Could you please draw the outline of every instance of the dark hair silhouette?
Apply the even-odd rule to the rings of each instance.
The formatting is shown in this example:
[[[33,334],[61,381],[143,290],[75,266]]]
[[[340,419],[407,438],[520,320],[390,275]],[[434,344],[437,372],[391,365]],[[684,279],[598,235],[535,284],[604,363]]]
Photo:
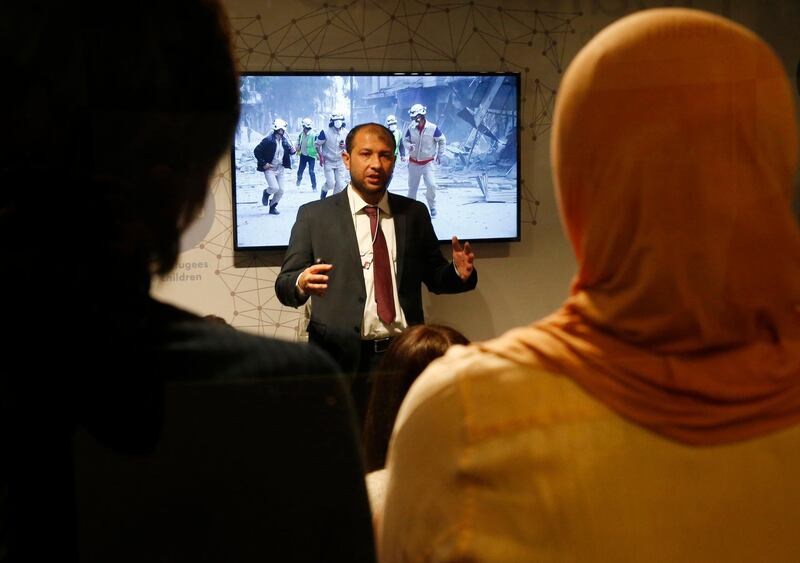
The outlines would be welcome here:
[[[469,344],[469,340],[457,330],[447,326],[432,324],[414,325],[394,339],[383,357],[374,377],[363,434],[365,450],[366,471],[373,471],[384,467],[388,445],[394,423],[401,404],[411,385],[421,372],[435,359],[443,355],[452,344]]]
[[[177,261],[180,234],[202,209],[207,191],[208,179],[232,137],[239,110],[238,83],[227,22],[218,3],[210,0],[139,3],[109,25],[108,14],[94,3],[32,2],[14,9],[19,29],[0,41],[5,67],[16,84],[1,92],[4,132],[0,160],[6,183],[27,188],[3,191],[0,197],[0,233],[24,232],[26,254],[33,247],[55,249],[63,243],[55,233],[68,232],[71,246],[90,256],[93,269],[113,259],[112,269],[124,263],[125,271],[112,274],[133,277],[134,267],[151,274],[167,274]]]

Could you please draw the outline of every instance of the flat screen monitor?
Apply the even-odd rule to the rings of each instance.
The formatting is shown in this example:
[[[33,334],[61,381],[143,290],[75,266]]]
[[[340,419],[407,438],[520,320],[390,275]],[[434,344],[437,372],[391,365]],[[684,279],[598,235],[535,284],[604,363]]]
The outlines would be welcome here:
[[[519,156],[520,78],[519,73],[368,73],[244,72],[240,80],[241,114],[232,145],[231,158],[234,246],[237,251],[286,249],[299,206],[319,199],[326,188],[328,197],[349,180],[346,170],[341,171],[338,186],[333,168],[327,172],[320,163],[314,140],[329,129],[334,113],[343,117],[345,131],[360,123],[374,122],[386,125],[389,116],[395,116],[400,139],[409,136],[398,153],[389,191],[407,197],[414,175],[420,180],[415,199],[428,205],[426,180],[435,185],[434,229],[441,243],[449,241],[455,235],[467,242],[520,240],[520,160]],[[272,132],[276,118],[286,122],[285,139],[299,151],[290,157],[291,167],[276,175],[283,192],[279,202],[272,208],[275,196],[264,192],[268,185],[267,175],[259,169],[256,154],[260,143]],[[411,140],[411,128],[419,126],[410,113],[419,113],[419,104],[424,108],[429,134],[439,136],[445,141],[438,146],[438,162],[425,163],[427,158]],[[310,135],[301,139],[304,121],[311,124]]]

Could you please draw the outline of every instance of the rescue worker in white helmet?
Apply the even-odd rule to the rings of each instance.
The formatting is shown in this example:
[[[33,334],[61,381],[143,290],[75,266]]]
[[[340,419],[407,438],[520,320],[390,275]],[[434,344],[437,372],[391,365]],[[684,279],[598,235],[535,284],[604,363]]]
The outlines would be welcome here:
[[[296,186],[300,186],[305,168],[307,165],[311,184],[312,190],[316,192],[316,184],[315,165],[318,154],[315,146],[315,142],[317,138],[312,132],[313,123],[309,117],[302,120],[302,132],[298,134],[297,142],[295,148],[299,156],[299,164],[298,168]]]
[[[436,192],[437,188],[435,166],[439,164],[441,156],[444,150],[446,138],[434,122],[428,121],[426,117],[427,109],[424,105],[418,103],[411,106],[409,113],[412,123],[404,134],[403,141],[408,157],[408,198],[416,199],[420,178],[424,179],[426,187],[426,197],[431,216],[435,218],[437,214],[436,205]]]
[[[406,153],[404,144],[402,141],[402,132],[398,127],[396,116],[393,114],[389,114],[386,118],[385,123],[386,127],[391,131],[394,136],[396,145],[395,156],[399,154],[402,162],[406,161],[405,155]]]
[[[294,147],[286,140],[285,135],[287,128],[287,122],[279,117],[273,120],[273,131],[262,140],[253,151],[257,161],[257,169],[264,172],[267,185],[262,194],[262,204],[269,208],[269,214],[279,215],[277,206],[284,192],[284,169],[291,169],[291,155],[296,152]]]
[[[347,170],[342,159],[342,154],[346,152],[345,141],[348,132],[343,114],[334,111],[330,117],[328,127],[320,131],[315,142],[316,147],[325,176],[326,182],[320,194],[320,199],[325,198],[332,189],[334,194],[340,192],[347,185]]]

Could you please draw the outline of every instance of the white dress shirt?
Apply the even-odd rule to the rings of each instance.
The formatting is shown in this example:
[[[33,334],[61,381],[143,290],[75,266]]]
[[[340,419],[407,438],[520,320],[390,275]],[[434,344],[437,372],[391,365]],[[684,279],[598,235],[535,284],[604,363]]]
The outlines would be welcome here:
[[[378,316],[374,290],[373,247],[373,241],[375,233],[371,229],[369,216],[363,211],[368,205],[349,184],[347,190],[349,203],[355,227],[366,291],[366,299],[363,317],[361,335],[362,339],[370,340],[388,337],[401,333],[407,325],[399,300],[397,280],[397,254],[394,221],[388,202],[388,192],[384,194],[378,205],[379,224],[383,232],[386,242],[392,269],[393,293],[396,315],[395,320],[389,324],[383,323]]]

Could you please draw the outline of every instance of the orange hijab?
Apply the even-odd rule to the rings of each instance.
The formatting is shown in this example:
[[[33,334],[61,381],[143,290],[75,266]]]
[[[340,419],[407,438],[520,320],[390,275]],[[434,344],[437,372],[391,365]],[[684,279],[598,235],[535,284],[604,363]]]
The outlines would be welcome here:
[[[579,264],[566,304],[554,314],[530,326],[514,330],[482,347],[518,362],[569,376],[588,392],[621,415],[660,434],[685,443],[705,445],[738,441],[800,423],[800,233],[790,207],[798,146],[792,95],[783,67],[768,46],[750,31],[721,17],[694,10],[666,8],[643,11],[619,20],[594,37],[577,56],[562,79],[555,111],[551,157],[562,220]]]

